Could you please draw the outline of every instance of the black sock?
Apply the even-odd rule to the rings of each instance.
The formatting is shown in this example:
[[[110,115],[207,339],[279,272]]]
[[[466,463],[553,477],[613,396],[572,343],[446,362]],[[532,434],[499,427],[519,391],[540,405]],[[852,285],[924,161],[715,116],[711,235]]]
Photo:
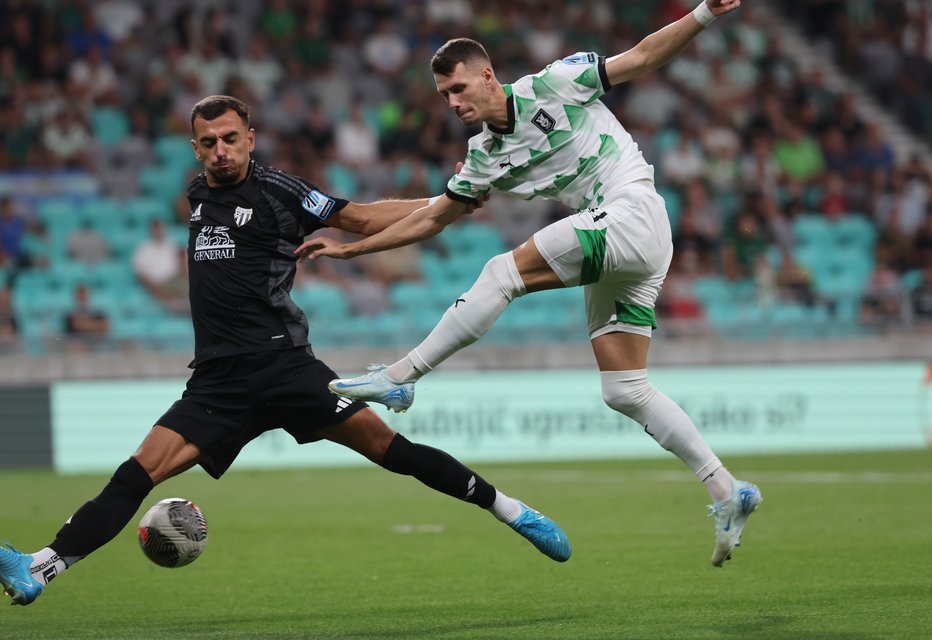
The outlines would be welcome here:
[[[495,489],[476,473],[445,452],[428,446],[410,442],[399,433],[394,436],[380,464],[384,468],[395,473],[412,476],[431,488],[458,499],[475,504],[483,508],[491,507],[495,499]]]
[[[110,481],[99,495],[79,508],[65,525],[59,530],[54,541],[48,546],[70,565],[104,545],[117,535],[130,520],[153,487],[152,479],[135,458],[130,458],[119,466]]]

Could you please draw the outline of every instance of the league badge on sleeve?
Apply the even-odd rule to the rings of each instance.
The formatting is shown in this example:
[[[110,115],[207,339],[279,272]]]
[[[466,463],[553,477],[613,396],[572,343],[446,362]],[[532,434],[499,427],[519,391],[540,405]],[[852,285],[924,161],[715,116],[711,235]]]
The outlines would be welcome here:
[[[305,196],[302,202],[302,208],[318,218],[322,221],[326,220],[334,206],[335,200],[315,189],[313,189]]]
[[[580,52],[562,59],[562,63],[569,65],[590,64],[594,64],[596,61],[596,55],[593,53]]]

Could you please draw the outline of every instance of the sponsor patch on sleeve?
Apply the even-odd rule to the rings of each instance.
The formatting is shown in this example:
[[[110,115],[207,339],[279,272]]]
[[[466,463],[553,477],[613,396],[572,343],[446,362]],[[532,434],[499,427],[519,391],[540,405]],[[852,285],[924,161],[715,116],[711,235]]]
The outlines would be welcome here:
[[[562,59],[562,62],[569,65],[588,64],[594,64],[597,58],[595,54],[590,52],[588,53],[580,52]]]
[[[323,221],[327,219],[333,208],[335,203],[334,199],[315,189],[310,191],[304,198],[302,202],[302,208]]]

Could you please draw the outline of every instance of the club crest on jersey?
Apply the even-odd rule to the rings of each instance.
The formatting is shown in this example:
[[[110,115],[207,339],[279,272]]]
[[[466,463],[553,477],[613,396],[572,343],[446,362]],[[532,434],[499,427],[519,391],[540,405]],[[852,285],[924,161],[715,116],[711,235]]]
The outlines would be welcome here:
[[[201,220],[201,212],[203,204],[204,203],[200,203],[191,213],[190,221],[195,222]]]
[[[539,109],[532,120],[533,124],[539,128],[545,134],[550,132],[555,127],[555,119],[544,111],[543,109]]]
[[[335,203],[334,199],[324,194],[317,190],[311,190],[304,198],[302,202],[302,208],[323,221],[327,219]]]
[[[251,219],[254,211],[250,208],[236,207],[234,213],[234,221],[237,227],[241,227],[248,223]]]

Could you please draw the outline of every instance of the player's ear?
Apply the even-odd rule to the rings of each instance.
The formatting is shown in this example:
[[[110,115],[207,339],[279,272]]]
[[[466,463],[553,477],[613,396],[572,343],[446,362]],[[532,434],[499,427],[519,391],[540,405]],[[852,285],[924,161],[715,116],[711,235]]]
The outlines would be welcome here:
[[[250,153],[254,151],[255,143],[255,133],[256,133],[254,128],[250,128],[247,133],[248,143],[248,150]]]
[[[200,162],[202,161],[201,155],[197,144],[195,140],[191,138],[190,142],[194,151],[194,154],[197,160]]]

